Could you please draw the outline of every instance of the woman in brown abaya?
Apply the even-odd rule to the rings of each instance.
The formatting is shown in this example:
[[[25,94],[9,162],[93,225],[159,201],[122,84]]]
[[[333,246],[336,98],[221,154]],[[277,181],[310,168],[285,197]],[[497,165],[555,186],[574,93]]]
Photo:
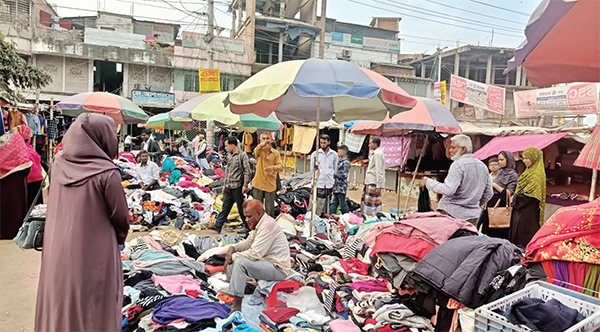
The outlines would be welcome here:
[[[118,245],[124,243],[129,229],[127,204],[123,189],[119,170],[112,160],[117,154],[116,125],[110,117],[96,114],[81,114],[71,127],[63,139],[63,150],[56,155],[52,168],[50,189],[44,238],[41,270],[37,300],[35,331],[43,332],[60,331],[120,331],[123,284],[122,266]]]

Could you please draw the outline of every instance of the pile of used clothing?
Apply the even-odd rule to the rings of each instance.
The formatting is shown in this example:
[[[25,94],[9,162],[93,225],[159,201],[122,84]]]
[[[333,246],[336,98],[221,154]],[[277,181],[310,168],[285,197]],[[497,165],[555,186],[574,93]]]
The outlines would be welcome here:
[[[222,285],[218,284],[217,270],[223,271],[224,257],[213,256],[204,262],[195,260],[211,250],[228,249],[222,245],[236,243],[240,239],[226,235],[219,242],[211,236],[199,236],[185,233],[172,227],[163,227],[145,236],[136,238],[126,243],[121,250],[124,273],[124,282],[123,331],[220,331],[227,325],[229,331],[257,331],[250,328],[241,313],[229,314],[231,308],[225,303],[229,303],[234,299],[222,293]]]
[[[202,214],[203,209],[212,210],[211,194],[200,189],[169,186],[163,189],[139,195],[134,190],[128,194],[132,204],[156,212],[151,218],[164,214],[160,222],[169,226],[160,226],[148,235],[127,242],[122,251],[126,300],[124,327],[132,331],[142,328],[146,331],[223,331],[221,322],[225,321],[227,331],[243,331],[237,328],[270,331],[457,331],[460,322],[463,331],[470,331],[474,323],[463,323],[463,317],[472,317],[475,308],[522,289],[528,283],[546,276],[541,266],[526,266],[523,251],[506,240],[492,238],[479,234],[471,223],[433,212],[413,213],[400,218],[380,212],[375,219],[356,212],[338,216],[315,216],[314,235],[310,235],[310,213],[305,210],[283,209],[275,221],[287,237],[294,273],[286,280],[300,289],[289,294],[277,286],[278,282],[248,280],[243,311],[251,309],[252,314],[228,314],[233,298],[228,295],[229,285],[224,264],[228,246],[240,241],[245,237],[226,234],[216,237],[194,235],[178,225],[181,216],[185,224],[199,214],[200,224],[210,219],[212,213]],[[289,202],[303,201],[311,193],[305,188],[298,188],[280,195],[280,201]],[[274,297],[279,299],[286,305],[267,309]],[[551,250],[539,247],[526,257],[533,257],[541,250]],[[532,318],[522,324],[539,323]]]

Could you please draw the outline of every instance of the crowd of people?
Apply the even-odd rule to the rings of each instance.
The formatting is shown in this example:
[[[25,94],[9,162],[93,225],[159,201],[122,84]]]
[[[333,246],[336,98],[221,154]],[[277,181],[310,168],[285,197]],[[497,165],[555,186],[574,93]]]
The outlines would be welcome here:
[[[123,303],[123,265],[126,257],[140,257],[131,253],[136,247],[125,242],[130,226],[131,208],[123,191],[122,170],[115,162],[118,144],[115,121],[105,115],[83,114],[70,126],[54,158],[46,216],[46,225],[36,313],[36,331],[89,330],[121,331]],[[321,243],[313,237],[303,243],[295,234],[296,221],[281,223],[276,207],[281,172],[285,169],[279,151],[273,147],[273,135],[264,131],[252,153],[244,152],[235,136],[224,138],[227,165],[222,194],[222,207],[210,229],[220,235],[232,209],[236,205],[242,224],[241,236],[222,249],[222,271],[228,284],[226,294],[232,298],[230,314],[241,311],[248,278],[271,282],[287,280],[295,274],[291,264],[302,266],[307,262],[292,254],[316,250],[319,254],[310,262],[328,265],[335,250],[327,243],[335,238],[332,225],[339,219],[319,219],[328,240]],[[418,183],[421,187],[442,195],[435,212],[410,218],[432,218],[432,222],[454,225],[441,236],[432,228],[425,232],[429,242],[418,255],[408,255],[412,269],[420,260],[433,264],[425,259],[425,253],[447,242],[449,248],[458,243],[452,238],[476,234],[476,229],[496,240],[487,240],[508,248],[525,247],[544,223],[545,179],[542,151],[529,147],[522,154],[526,170],[518,176],[514,154],[505,150],[486,164],[474,157],[471,139],[464,134],[451,137],[448,152],[453,162],[443,182],[425,177]],[[404,254],[416,249],[389,249],[398,245],[391,239],[400,235],[389,229],[399,227],[392,215],[382,219],[382,191],[385,187],[385,158],[379,137],[371,136],[368,144],[370,152],[359,214],[350,213],[347,196],[349,176],[348,146],[340,145],[335,150],[328,135],[320,135],[320,148],[311,155],[311,174],[316,177],[316,209],[318,218],[340,215],[347,217],[341,242],[347,252],[357,255],[361,249],[348,244],[349,236],[367,244],[379,255]],[[207,174],[211,168],[207,158],[210,147],[201,133],[190,142],[181,139],[171,151],[163,151],[148,129],[140,134],[141,144],[135,163],[136,187],[147,193],[161,189],[161,167],[172,170],[168,156],[176,155],[197,165]],[[19,126],[10,131],[0,147],[18,158],[2,165],[2,185],[19,182],[21,187],[30,175],[34,181],[40,181],[40,171],[32,166],[40,158],[29,151],[27,126]],[[503,228],[492,227],[489,217],[491,208],[512,205],[511,224]],[[23,218],[21,213],[20,220],[2,220],[2,238],[13,238]],[[145,239],[142,248],[174,252],[168,248]],[[357,262],[340,270],[354,276],[364,267]],[[374,220],[392,221],[351,230],[351,225]],[[421,279],[412,279],[414,288],[428,282],[427,272]],[[132,150],[133,139],[124,140],[125,150]],[[509,266],[519,260],[507,256],[504,265]],[[473,248],[482,246],[481,239],[472,239]],[[200,256],[207,249],[196,246],[194,252]],[[415,227],[409,217],[401,227]],[[17,202],[14,197],[6,202],[3,188],[2,204]],[[137,263],[131,258],[135,267],[155,264],[150,262]],[[24,213],[28,211],[26,204],[14,206]],[[360,214],[361,222],[350,220]],[[428,322],[419,330],[429,330]],[[396,282],[394,271],[389,282]],[[323,262],[316,259],[325,252]],[[290,224],[293,235],[285,230]],[[191,255],[187,247],[183,256]],[[355,258],[348,256],[343,264]],[[483,286],[491,280],[480,280]],[[88,257],[103,257],[100,261]]]
[[[510,240],[514,244],[525,247],[544,223],[544,214],[546,195],[546,177],[543,162],[543,154],[541,150],[533,147],[527,148],[523,153],[523,159],[526,169],[519,177],[517,173],[515,159],[513,153],[509,151],[503,151],[495,158],[490,159],[488,167],[481,161],[474,157],[471,139],[467,136],[461,134],[452,137],[449,149],[450,156],[453,162],[443,183],[424,177],[419,184],[421,188],[425,188],[442,195],[437,207],[438,211],[458,219],[466,220],[477,226],[486,235]],[[489,219],[490,208],[512,206],[509,227],[499,228],[490,228]]]

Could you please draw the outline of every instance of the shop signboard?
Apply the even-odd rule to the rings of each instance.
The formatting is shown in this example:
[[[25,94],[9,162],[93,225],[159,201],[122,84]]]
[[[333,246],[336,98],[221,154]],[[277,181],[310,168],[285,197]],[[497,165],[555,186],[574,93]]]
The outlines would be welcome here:
[[[174,106],[175,102],[175,97],[173,93],[141,90],[132,90],[131,94],[132,96],[132,101],[137,104],[145,105],[168,106],[166,107]]]
[[[505,107],[505,89],[503,88],[474,81],[453,75],[451,77],[450,98],[469,105],[498,113],[503,115]]]
[[[598,112],[598,85],[594,83],[586,83],[532,90],[514,91],[515,112],[517,117],[536,117],[544,115],[577,115],[594,114]]]

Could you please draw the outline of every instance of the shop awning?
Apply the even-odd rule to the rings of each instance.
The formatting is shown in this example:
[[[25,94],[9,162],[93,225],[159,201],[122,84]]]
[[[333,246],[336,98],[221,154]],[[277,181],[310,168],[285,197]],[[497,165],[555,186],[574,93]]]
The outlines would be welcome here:
[[[518,135],[499,137],[494,137],[490,142],[474,153],[475,157],[481,160],[487,159],[487,158],[498,155],[502,151],[521,152],[530,147],[535,147],[541,150],[552,144],[568,134],[568,132],[562,132],[564,133],[545,134],[523,135]]]

